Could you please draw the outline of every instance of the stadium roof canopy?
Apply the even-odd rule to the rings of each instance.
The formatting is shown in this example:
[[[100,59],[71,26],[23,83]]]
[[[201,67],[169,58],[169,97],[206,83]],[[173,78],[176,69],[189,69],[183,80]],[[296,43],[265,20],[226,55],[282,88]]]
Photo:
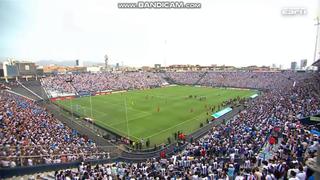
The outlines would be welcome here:
[[[319,59],[313,63],[312,66],[315,66],[320,67],[320,59]]]

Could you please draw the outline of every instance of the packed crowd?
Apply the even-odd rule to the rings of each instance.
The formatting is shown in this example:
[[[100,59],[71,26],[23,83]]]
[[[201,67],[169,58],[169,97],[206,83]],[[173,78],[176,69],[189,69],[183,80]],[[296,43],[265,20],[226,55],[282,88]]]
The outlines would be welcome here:
[[[13,94],[0,90],[0,166],[3,167],[30,166],[38,164],[48,164],[66,162],[77,160],[102,158],[106,155],[101,151],[99,151],[94,142],[86,137],[79,135],[77,131],[69,128],[55,118],[43,108],[39,106],[34,102]]]
[[[209,133],[199,140],[189,143],[183,151],[170,157],[164,157],[156,159],[152,159],[142,163],[129,163],[119,162],[92,167],[88,164],[81,164],[77,170],[67,170],[54,173],[57,179],[136,179],[168,179],[172,178],[177,179],[206,179],[204,180],[219,179],[254,180],[266,179],[269,180],[279,179],[302,180],[312,178],[313,172],[307,168],[305,162],[310,158],[315,158],[320,139],[317,135],[311,133],[311,130],[318,130],[316,126],[309,126],[301,124],[299,119],[310,116],[320,114],[320,78],[319,74],[280,74],[286,78],[286,82],[258,86],[267,88],[270,90],[254,100],[246,109],[242,111],[232,119],[224,124],[214,127]],[[284,80],[282,76],[273,80]],[[268,78],[275,78],[274,75],[267,75]],[[247,86],[253,87],[249,80]],[[237,85],[243,86],[246,84],[239,84]]]
[[[83,91],[92,92],[96,92],[108,90],[116,90],[139,89],[162,86],[164,84],[168,81],[179,84],[198,85],[220,87],[233,87],[244,88],[267,89],[273,89],[279,87],[285,87],[292,84],[292,79],[298,80],[305,77],[305,73],[279,72],[175,72],[157,73],[135,72],[129,73],[87,73],[64,75],[59,75],[47,77],[42,79],[42,85],[49,91],[54,91],[68,93],[74,93]]]
[[[3,82],[1,83],[0,81],[0,90],[9,89],[11,89],[11,87],[15,87],[19,85],[18,84],[16,81],[11,81],[7,82]]]
[[[297,73],[283,72],[208,72],[206,76],[199,81],[199,84],[207,86],[230,87],[246,88],[265,89],[272,89],[280,87],[285,87],[292,83],[290,79],[291,77],[298,78],[297,76],[301,76]]]
[[[163,75],[163,77],[168,77],[174,82],[180,84],[196,85],[200,85],[214,87],[233,87],[244,88],[265,89],[271,89],[288,86],[292,82],[291,78],[298,80],[305,77],[305,73],[282,72],[204,72],[168,72]]]
[[[298,119],[320,114],[320,75],[315,73],[238,73],[207,73],[202,77],[195,73],[189,78],[179,78],[179,75],[174,76],[176,81],[186,84],[191,84],[197,81],[202,85],[213,86],[227,86],[249,88],[269,89],[249,104],[247,108],[227,122],[214,127],[201,139],[187,144],[186,148],[181,152],[172,156],[152,159],[142,163],[129,163],[119,162],[92,167],[88,164],[81,164],[78,170],[67,170],[55,173],[56,179],[120,179],[124,178],[147,179],[167,179],[171,178],[182,179],[254,179],[258,180],[263,179],[305,179],[312,175],[312,171],[306,167],[305,163],[307,159],[315,157],[317,148],[319,144],[319,137],[311,133],[311,130],[320,130],[313,126],[302,125]],[[13,167],[21,163],[32,165],[38,163],[55,163],[84,158],[100,158],[93,152],[99,152],[94,143],[65,126],[54,118],[42,108],[32,102],[2,91],[0,97],[0,113],[1,163],[3,167]],[[140,88],[161,84],[165,81],[156,74],[133,73],[127,74],[105,74],[100,75],[90,74],[50,77],[43,80],[42,84],[46,87],[56,90],[68,85],[67,78],[73,78],[71,91],[89,90],[98,91],[107,88],[115,89]],[[29,157],[20,162],[16,157],[21,155]],[[34,155],[44,155],[36,161],[30,157]],[[143,77],[150,80],[145,81],[139,78]],[[109,85],[110,81],[117,85]],[[198,76],[197,80],[192,78]]]
[[[6,84],[1,83],[0,84],[0,90],[7,89],[9,88],[5,85]]]
[[[92,92],[96,92],[110,90],[117,90],[140,89],[154,87],[158,87],[162,85],[165,81],[158,75],[153,73],[148,73],[132,72],[130,73],[87,73],[66,75],[62,75],[52,76],[42,79],[42,84],[47,90],[52,91],[57,91],[69,93],[73,93],[83,91]]]

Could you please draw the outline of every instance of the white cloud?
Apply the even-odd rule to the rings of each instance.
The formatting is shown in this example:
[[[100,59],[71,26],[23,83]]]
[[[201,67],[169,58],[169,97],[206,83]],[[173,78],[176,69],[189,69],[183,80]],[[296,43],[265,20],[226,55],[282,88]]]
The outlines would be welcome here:
[[[303,1],[299,0],[245,0],[241,1],[233,0],[216,0],[190,1],[202,3],[202,9],[179,10],[167,9],[158,10],[152,9],[117,9],[117,3],[130,1],[107,1],[103,0],[85,1],[44,1],[36,0],[24,8],[31,20],[26,21],[22,15],[17,21],[27,24],[23,28],[13,32],[1,32],[0,37],[7,39],[0,44],[0,50],[3,51],[3,56],[13,56],[25,58],[42,59],[78,59],[96,61],[102,61],[105,53],[109,55],[111,63],[122,62],[131,65],[152,65],[156,63],[177,64],[221,64],[241,66],[255,64],[260,65],[283,64],[289,66],[290,61],[304,59],[308,59],[310,64],[313,58],[315,35],[314,20],[319,10],[318,0],[309,0]],[[308,15],[295,17],[283,17],[280,10],[285,7],[302,7],[308,9]],[[22,3],[23,1],[16,0],[9,3]],[[15,11],[6,15],[14,16]]]

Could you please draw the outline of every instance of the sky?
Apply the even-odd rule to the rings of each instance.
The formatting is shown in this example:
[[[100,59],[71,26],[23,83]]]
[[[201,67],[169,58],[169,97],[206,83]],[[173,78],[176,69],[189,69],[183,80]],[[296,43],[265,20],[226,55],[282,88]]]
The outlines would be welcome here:
[[[201,2],[201,9],[118,9],[117,3],[130,2],[137,2],[138,0],[33,0],[0,0],[0,58],[13,58],[32,61],[49,60],[59,61],[80,59],[82,61],[103,62],[105,54],[107,54],[111,64],[119,63],[125,65],[136,66],[160,64],[164,65],[181,64],[190,64],[211,65],[211,64],[240,66],[257,65],[268,65],[275,64],[289,67],[291,61],[308,60],[308,66],[312,63],[314,56],[316,28],[315,23],[315,18],[320,15],[320,0],[187,0],[183,2]],[[307,15],[285,16],[280,13],[283,8],[302,8],[307,10]]]

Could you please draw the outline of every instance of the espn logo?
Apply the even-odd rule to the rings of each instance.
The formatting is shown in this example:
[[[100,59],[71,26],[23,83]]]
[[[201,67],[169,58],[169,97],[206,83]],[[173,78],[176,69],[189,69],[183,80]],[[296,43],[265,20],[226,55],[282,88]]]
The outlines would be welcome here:
[[[281,14],[284,16],[298,16],[307,15],[307,9],[305,8],[284,8],[281,10]]]

